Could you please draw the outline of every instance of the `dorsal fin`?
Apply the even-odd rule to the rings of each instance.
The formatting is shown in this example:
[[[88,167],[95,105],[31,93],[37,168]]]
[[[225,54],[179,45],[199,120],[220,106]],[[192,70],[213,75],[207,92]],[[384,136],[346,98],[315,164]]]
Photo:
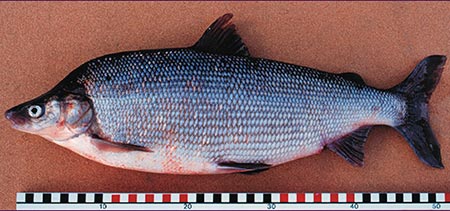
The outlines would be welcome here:
[[[359,75],[355,73],[349,72],[345,73],[338,74],[342,77],[347,80],[348,80],[361,84],[365,85],[366,84],[362,77]]]
[[[362,167],[364,163],[364,145],[366,141],[369,132],[372,126],[366,126],[360,128],[345,136],[340,139],[333,142],[327,145],[330,150],[335,152],[353,165]]]
[[[231,13],[229,13],[222,16],[212,23],[199,40],[191,48],[204,52],[228,55],[232,55],[249,56],[249,52],[246,46],[243,42],[240,36],[237,34],[235,25],[230,22],[233,16]]]

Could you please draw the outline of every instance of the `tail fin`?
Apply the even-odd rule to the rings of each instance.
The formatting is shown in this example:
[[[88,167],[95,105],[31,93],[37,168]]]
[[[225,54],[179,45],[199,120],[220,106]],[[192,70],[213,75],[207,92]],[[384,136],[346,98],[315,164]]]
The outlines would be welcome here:
[[[446,60],[446,56],[433,55],[422,60],[408,77],[408,78],[398,85],[390,89],[391,92],[396,93],[404,97],[407,105],[405,118],[403,124],[395,127],[407,140],[409,144],[414,150],[417,156],[426,164],[437,168],[444,168],[441,159],[440,146],[433,133],[429,124],[428,109],[428,102],[432,93],[439,81]]]

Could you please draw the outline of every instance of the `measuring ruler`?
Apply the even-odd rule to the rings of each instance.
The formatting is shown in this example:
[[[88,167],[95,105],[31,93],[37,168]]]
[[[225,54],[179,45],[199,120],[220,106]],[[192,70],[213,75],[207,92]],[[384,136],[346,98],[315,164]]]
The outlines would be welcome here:
[[[64,209],[81,210],[109,210],[132,209],[136,210],[140,209],[145,210],[319,210],[317,209],[339,210],[450,210],[450,193],[61,193],[22,192],[17,193],[16,204],[16,209],[21,210],[47,210],[56,209],[60,210]]]

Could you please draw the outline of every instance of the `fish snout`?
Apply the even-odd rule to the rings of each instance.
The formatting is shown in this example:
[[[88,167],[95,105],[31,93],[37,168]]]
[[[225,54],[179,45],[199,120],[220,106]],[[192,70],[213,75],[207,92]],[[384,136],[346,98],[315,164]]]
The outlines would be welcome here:
[[[5,118],[10,121],[13,125],[23,125],[26,121],[26,120],[22,115],[18,114],[16,107],[10,109],[5,112]]]
[[[5,118],[9,120],[11,120],[13,116],[13,113],[15,113],[11,110],[7,110],[5,113]]]

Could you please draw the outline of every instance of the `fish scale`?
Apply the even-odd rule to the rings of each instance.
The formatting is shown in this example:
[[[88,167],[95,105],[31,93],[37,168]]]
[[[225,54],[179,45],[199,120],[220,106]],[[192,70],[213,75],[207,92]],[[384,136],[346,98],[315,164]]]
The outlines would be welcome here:
[[[404,109],[404,102],[396,95],[356,84],[335,76],[305,68],[267,60],[232,56],[215,55],[188,49],[173,49],[162,52],[143,51],[121,56],[113,55],[97,59],[87,64],[86,71],[79,79],[91,97],[98,121],[101,129],[113,142],[128,143],[153,149],[163,149],[177,146],[176,153],[180,158],[193,154],[204,160],[215,162],[223,160],[231,160],[237,162],[278,164],[301,156],[319,151],[328,140],[345,135],[358,128],[360,124],[372,117],[371,124],[382,124],[395,125],[397,120],[391,117]],[[380,107],[379,112],[374,116],[373,106]]]

